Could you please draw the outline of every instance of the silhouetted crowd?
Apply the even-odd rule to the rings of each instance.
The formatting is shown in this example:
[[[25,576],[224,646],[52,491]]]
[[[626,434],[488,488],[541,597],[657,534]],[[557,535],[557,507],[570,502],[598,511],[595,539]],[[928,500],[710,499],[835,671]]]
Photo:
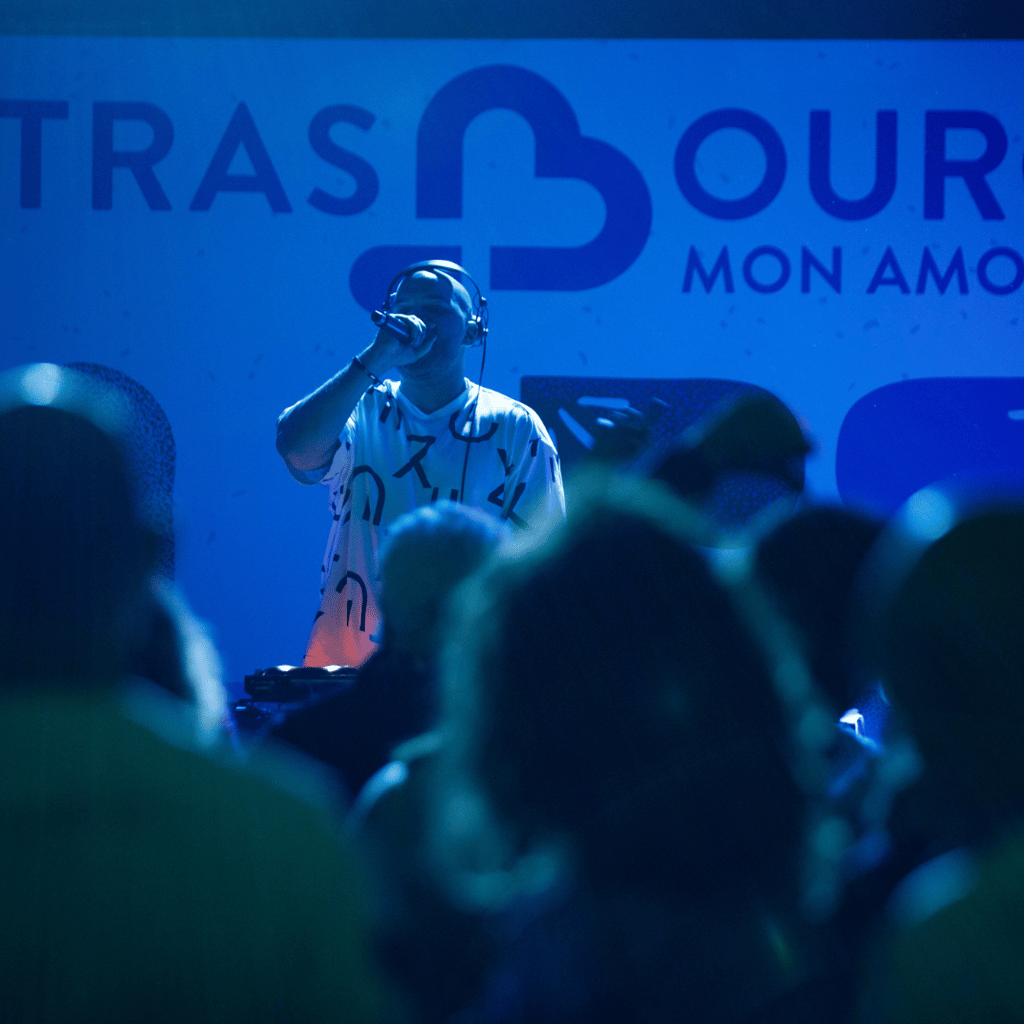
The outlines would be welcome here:
[[[548,528],[510,533],[485,515],[449,502],[418,509],[391,530],[380,556],[384,642],[351,685],[294,713],[268,737],[238,736],[232,727],[215,648],[176,587],[156,569],[162,537],[143,512],[125,454],[120,398],[84,386],[77,372],[42,363],[0,377],[0,1021],[75,1024],[246,1022],[785,1024],[1024,1020],[1024,528],[1024,499],[933,484],[887,521],[801,497],[807,440],[788,411],[762,399],[737,402],[647,465],[643,422],[620,418],[567,487],[568,518]],[[773,479],[773,501],[742,521],[717,514],[724,473]]]

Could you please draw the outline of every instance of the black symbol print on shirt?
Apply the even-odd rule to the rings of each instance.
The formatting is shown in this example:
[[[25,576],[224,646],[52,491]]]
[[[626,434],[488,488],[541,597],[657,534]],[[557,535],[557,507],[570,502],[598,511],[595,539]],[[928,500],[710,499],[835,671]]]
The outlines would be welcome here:
[[[392,475],[396,478],[401,478],[414,469],[421,485],[427,488],[431,487],[421,463],[429,450],[436,440],[436,436],[422,436],[408,435],[406,440],[423,443],[423,447],[411,456],[410,461]]]
[[[343,506],[351,500],[356,478],[363,474],[369,474],[376,485],[376,498],[374,508],[371,513],[369,497],[367,497],[362,517],[366,521],[372,521],[373,526],[379,526],[385,501],[385,488],[381,478],[369,465],[360,465],[354,470],[343,500]],[[348,522],[351,516],[351,508],[345,513],[344,522]]]
[[[449,419],[449,430],[453,437],[466,443],[480,443],[490,440],[498,430],[498,424],[496,420],[492,421],[486,432],[475,436],[465,433],[456,430],[456,423],[460,410],[456,410]],[[465,430],[467,425],[475,422],[475,411],[476,407],[475,402],[467,411],[466,421],[461,429]]]
[[[379,418],[379,422],[383,424],[387,421],[393,407],[390,393],[386,399],[384,407],[381,412]],[[395,405],[396,418],[395,425],[397,431],[401,426],[403,415],[401,408]]]
[[[488,495],[488,501],[502,507],[504,502],[505,492],[505,484],[515,465],[509,461],[507,450],[498,447],[497,452],[503,467],[505,480]],[[516,485],[514,493],[505,517],[521,528],[527,528],[527,521],[514,513],[514,509],[525,490],[527,486],[525,482],[521,482]]]
[[[450,490],[450,500],[457,503],[459,500],[459,491],[456,487]],[[440,488],[438,487],[434,487],[432,493],[430,501],[431,505],[438,500]]]
[[[358,574],[350,570],[339,581],[335,590],[340,594],[345,588],[350,578],[360,587],[360,602],[361,600],[359,631],[365,632],[367,604],[367,588],[365,583]],[[346,616],[346,627],[350,626],[353,599],[349,597],[347,601]]]
[[[514,513],[515,507],[527,487],[526,482],[521,482],[516,485],[514,493],[504,518],[512,521],[515,525],[525,529],[528,525],[527,521]],[[503,482],[488,495],[488,501],[500,507],[503,506],[505,491],[505,483]]]
[[[502,464],[506,480],[516,465],[511,463],[508,460],[508,455],[506,450],[502,448],[498,448],[497,453]]]

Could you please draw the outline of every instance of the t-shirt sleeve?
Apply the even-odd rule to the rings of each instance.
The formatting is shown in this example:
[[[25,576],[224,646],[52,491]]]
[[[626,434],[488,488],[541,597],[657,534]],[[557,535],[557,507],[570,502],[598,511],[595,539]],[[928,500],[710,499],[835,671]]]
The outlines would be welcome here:
[[[520,528],[529,528],[533,525],[557,521],[565,518],[565,501],[558,454],[542,421],[532,411],[518,420],[512,460],[513,468],[506,481],[503,499],[503,518]]]
[[[329,486],[339,479],[343,487],[352,471],[353,445],[356,428],[356,422],[366,398],[364,395],[350,416],[336,442],[330,459],[321,466],[310,470],[297,469],[286,462],[291,475],[301,483],[312,484],[322,483]]]
[[[330,486],[334,489],[336,485],[344,487],[351,476],[353,468],[354,456],[355,422],[352,415],[346,423],[345,427],[339,437],[339,444],[329,465],[322,470],[317,482]]]
[[[316,469],[310,470],[304,470],[298,469],[286,463],[288,469],[292,476],[301,483],[312,485],[325,481],[337,454],[336,448],[330,462]]]

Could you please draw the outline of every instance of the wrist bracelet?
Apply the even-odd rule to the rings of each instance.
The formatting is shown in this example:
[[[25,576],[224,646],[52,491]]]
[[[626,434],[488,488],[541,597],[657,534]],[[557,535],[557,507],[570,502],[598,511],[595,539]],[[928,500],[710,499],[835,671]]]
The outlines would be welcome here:
[[[367,369],[367,368],[358,355],[352,357],[352,363],[356,365],[361,371],[379,386],[383,387],[383,381]]]

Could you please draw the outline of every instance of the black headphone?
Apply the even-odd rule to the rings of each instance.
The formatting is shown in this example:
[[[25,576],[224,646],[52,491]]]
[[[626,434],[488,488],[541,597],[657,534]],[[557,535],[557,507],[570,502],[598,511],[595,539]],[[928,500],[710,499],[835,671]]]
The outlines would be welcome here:
[[[435,271],[459,281],[463,286],[467,286],[473,306],[473,310],[467,321],[467,339],[464,344],[476,346],[484,343],[488,332],[489,312],[486,299],[473,278],[464,268],[453,262],[445,260],[427,260],[412,264],[401,271],[393,278],[389,286],[383,309],[385,313],[391,313],[398,289],[405,279],[420,271]]]

